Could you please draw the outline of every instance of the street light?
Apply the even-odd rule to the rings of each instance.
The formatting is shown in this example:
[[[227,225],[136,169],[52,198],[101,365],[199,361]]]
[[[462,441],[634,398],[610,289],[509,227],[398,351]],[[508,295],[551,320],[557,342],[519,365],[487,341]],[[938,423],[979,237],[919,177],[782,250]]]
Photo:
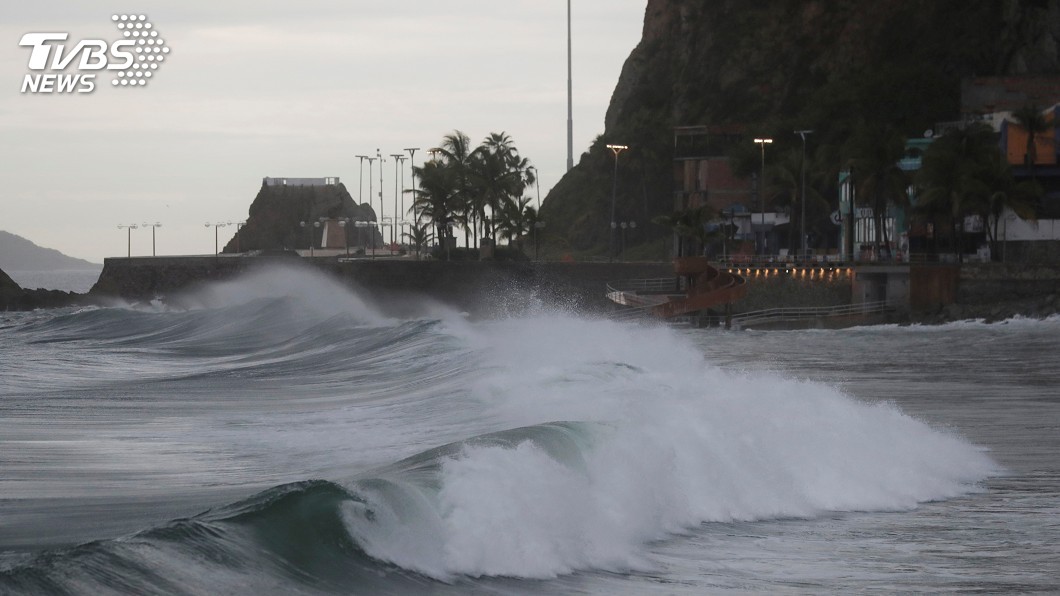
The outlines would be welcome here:
[[[231,224],[227,222],[222,223],[206,223],[204,226],[208,228],[212,226],[215,230],[215,256],[219,256],[218,230],[220,227],[224,227]]]
[[[346,217],[339,220],[338,224],[343,230],[345,246],[345,251],[347,259],[349,256],[349,237],[347,228],[347,224],[350,222],[350,218]]]
[[[534,232],[535,260],[535,261],[539,260],[538,253],[538,247],[539,247],[537,234],[539,229],[542,229],[546,227],[546,222],[542,221],[538,221],[533,224]]]
[[[802,141],[801,182],[801,193],[800,197],[801,207],[801,223],[800,230],[801,238],[802,258],[806,260],[807,254],[807,242],[805,222],[806,220],[806,168],[805,164],[806,158],[806,137],[815,131],[809,129],[793,131],[801,137]]]
[[[314,227],[318,228],[321,226],[321,222],[319,221],[308,223],[304,221],[300,221],[300,226],[306,229],[308,233],[310,253],[310,257],[314,256],[314,240],[313,236],[312,231]]]
[[[406,158],[402,153],[391,154],[395,164],[395,184],[394,207],[394,216],[395,228],[401,214],[398,210],[399,197],[401,194],[400,189],[403,188],[403,162]],[[395,244],[395,231],[393,227],[391,230],[391,244]],[[400,231],[397,238],[400,239]],[[399,173],[401,181],[399,184]],[[401,200],[403,210],[403,199],[402,202]]]
[[[614,168],[610,223],[611,227],[609,243],[609,262],[613,261],[614,251],[614,237],[616,225],[615,218],[615,208],[617,189],[617,182],[618,160],[619,155],[623,150],[627,150],[629,147],[625,145],[609,144],[605,146],[612,151],[614,155]]]
[[[380,152],[379,148],[377,148],[377,154],[376,159],[378,159],[380,166],[379,174],[380,176],[379,204],[380,204],[379,215],[380,220],[382,220],[384,212],[383,201],[383,165],[385,161]],[[385,243],[385,234],[383,237]]]
[[[157,222],[153,224],[145,223],[141,224],[144,228],[148,227],[152,227],[152,257],[156,257],[155,245],[156,247],[155,240],[155,229],[162,226]]]
[[[127,258],[131,258],[131,229],[137,229],[138,226],[134,224],[118,224],[118,229],[127,229]]]
[[[363,169],[364,161],[367,159],[372,160],[368,156],[362,155],[356,155],[355,157],[359,158],[360,162],[359,177],[359,186],[358,205],[363,204]]]
[[[420,148],[405,148],[405,151],[408,151],[410,155],[409,159],[410,163],[410,176],[412,181],[413,201],[415,198],[416,184],[414,170],[414,154]],[[415,203],[413,203],[414,219],[413,217],[414,222],[418,222],[418,217],[415,211]]]
[[[761,149],[761,167],[758,186],[757,190],[758,194],[762,228],[763,240],[761,254],[765,254],[765,225],[764,198],[763,189],[765,181],[764,176],[764,171],[765,159],[764,155],[765,146],[772,143],[774,139],[768,138],[755,138],[754,142],[760,145]],[[756,242],[758,237],[756,233]]]
[[[540,196],[540,181],[539,172],[536,166],[529,166],[528,169],[534,169],[535,186],[537,187],[537,203],[536,208],[539,213],[541,205]]]
[[[619,226],[622,231],[621,234],[621,249],[620,254],[624,254],[625,247],[626,243],[626,232],[627,228],[631,230],[635,230],[637,226],[635,221],[631,221],[627,222],[624,221],[619,223]]]

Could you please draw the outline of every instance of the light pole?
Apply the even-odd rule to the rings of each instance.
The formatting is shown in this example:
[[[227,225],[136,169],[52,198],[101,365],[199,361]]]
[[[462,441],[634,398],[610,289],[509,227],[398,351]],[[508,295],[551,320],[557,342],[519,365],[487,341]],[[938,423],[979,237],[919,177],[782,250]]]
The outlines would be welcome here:
[[[358,203],[359,205],[363,203],[363,167],[365,159],[372,159],[367,156],[361,155],[355,155],[360,160],[359,179],[359,188]]]
[[[567,124],[567,171],[569,172],[573,167],[573,129],[572,106],[572,55],[571,32],[571,0],[567,1],[567,50],[568,66],[567,89],[568,93],[567,102],[568,113]]]
[[[347,259],[349,256],[349,236],[347,228],[348,223],[350,222],[350,217],[340,219],[338,223],[343,230],[345,246],[345,252]]]
[[[616,225],[615,218],[615,212],[617,188],[617,182],[618,160],[619,154],[624,150],[629,148],[625,145],[609,144],[605,146],[612,151],[614,155],[614,164],[613,187],[611,206],[610,223],[609,256],[609,262],[612,262],[614,255],[614,241]]]
[[[755,138],[754,142],[760,145],[761,149],[761,165],[758,188],[757,189],[761,214],[761,219],[763,239],[761,250],[761,254],[765,255],[765,213],[763,188],[765,183],[764,174],[765,158],[764,156],[765,146],[772,143],[774,139],[768,138]],[[756,233],[756,242],[758,237]]]
[[[391,228],[391,244],[395,244],[395,232],[394,227],[397,227],[400,216],[398,209],[399,197],[401,194],[400,190],[403,186],[403,161],[406,159],[403,154],[397,153],[389,155],[393,158],[395,166],[395,184],[394,207],[394,222],[395,226]],[[399,174],[402,181],[399,184]],[[397,236],[400,241],[400,231]]]
[[[534,235],[535,257],[535,261],[539,261],[538,251],[539,247],[538,238],[538,230],[546,227],[546,222],[542,221],[536,221],[533,226],[534,228]]]
[[[621,234],[621,247],[620,254],[624,254],[625,247],[626,243],[626,232],[627,228],[631,230],[636,230],[636,221],[631,221],[627,222],[623,221],[624,222],[620,222],[619,226],[622,231]]]
[[[206,223],[204,226],[208,228],[212,226],[215,230],[215,256],[219,256],[218,230],[220,227],[224,227],[230,224],[226,222],[224,223]]]
[[[161,224],[156,222],[157,223],[151,224],[147,223],[143,223],[141,227],[152,227],[152,257],[156,257],[156,253],[155,246],[156,248],[155,237],[155,232],[156,228],[161,227]]]
[[[802,141],[801,182],[801,192],[800,196],[801,210],[800,222],[801,246],[802,258],[806,260],[807,254],[807,242],[805,222],[806,218],[806,140],[807,136],[815,132],[809,129],[793,131],[801,137]]]
[[[372,170],[373,164],[376,158],[367,156],[365,158],[369,163],[369,206],[375,216],[374,210],[372,208],[374,192],[373,187],[373,180],[372,178],[373,174]],[[373,228],[368,232],[371,237],[371,248],[374,256],[375,247],[374,228]]]
[[[539,172],[536,166],[529,166],[529,168],[534,170],[535,185],[537,188],[537,203],[536,208],[539,214],[540,212],[541,203],[540,196],[540,181]]]
[[[236,252],[241,254],[240,239],[240,232],[241,228],[245,226],[247,222],[243,221],[244,222],[237,222],[236,224],[237,230],[235,235],[236,243]]]
[[[127,229],[127,258],[131,258],[131,229],[137,229],[138,226],[134,224],[118,224],[118,229]]]
[[[414,154],[420,148],[405,148],[405,151],[408,151],[410,155],[409,159],[410,163],[410,175],[412,183],[413,197],[414,202],[416,195],[416,185],[414,169]],[[413,202],[413,208],[414,214],[413,220],[414,224],[418,224],[418,217],[415,211],[415,205]]]
[[[380,178],[380,185],[379,196],[380,210],[379,214],[380,220],[382,220],[384,211],[383,204],[383,165],[385,161],[380,152],[379,148],[377,148],[377,154],[376,159],[378,159],[380,166],[379,174]],[[385,234],[383,237],[385,243]]]
[[[310,255],[312,258],[314,255],[314,244],[313,229],[314,227],[319,228],[321,224],[321,221],[311,222],[301,221],[300,226],[306,229],[308,234],[309,241]]]

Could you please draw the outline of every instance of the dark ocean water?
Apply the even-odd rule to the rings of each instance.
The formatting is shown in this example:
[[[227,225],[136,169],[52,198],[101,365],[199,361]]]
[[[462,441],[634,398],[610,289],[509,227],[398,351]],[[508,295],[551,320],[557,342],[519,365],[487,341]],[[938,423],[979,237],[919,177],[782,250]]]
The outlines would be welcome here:
[[[183,594],[650,593],[1051,592],[1060,576],[1060,320],[795,332],[724,332],[622,324],[550,311],[481,322],[426,304],[417,318],[393,319],[339,285],[302,271],[277,270],[206,288],[181,309],[120,307],[0,314],[0,594]]]

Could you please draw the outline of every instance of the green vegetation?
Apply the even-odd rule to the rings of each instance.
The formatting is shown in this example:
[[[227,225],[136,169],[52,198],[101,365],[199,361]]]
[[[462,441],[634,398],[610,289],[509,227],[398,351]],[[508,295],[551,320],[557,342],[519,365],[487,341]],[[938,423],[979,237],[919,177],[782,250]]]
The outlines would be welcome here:
[[[444,137],[434,156],[421,167],[412,168],[419,181],[411,210],[416,220],[431,225],[443,249],[436,254],[437,258],[455,259],[453,228],[458,225],[464,229],[466,251],[459,253],[464,258],[467,252],[497,258],[512,258],[511,251],[493,251],[499,234],[503,234],[511,244],[531,231],[537,219],[536,210],[529,206],[530,199],[521,197],[527,187],[535,183],[535,171],[526,158],[521,157],[511,138],[505,133],[490,133],[479,146],[472,148],[469,137],[461,131],[455,131]]]

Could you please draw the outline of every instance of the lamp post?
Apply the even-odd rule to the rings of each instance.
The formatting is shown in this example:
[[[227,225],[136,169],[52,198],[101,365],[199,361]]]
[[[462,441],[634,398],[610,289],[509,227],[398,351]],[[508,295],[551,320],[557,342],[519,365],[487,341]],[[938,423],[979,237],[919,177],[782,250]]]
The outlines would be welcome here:
[[[533,224],[534,232],[535,261],[539,260],[538,254],[538,250],[539,246],[537,234],[539,229],[542,229],[546,227],[546,222],[542,221],[538,221]]]
[[[359,175],[359,185],[358,204],[363,204],[363,167],[365,159],[372,159],[367,156],[363,155],[356,155],[355,157],[359,158],[360,162]]]
[[[349,236],[347,228],[347,224],[350,222],[350,218],[346,217],[339,220],[339,226],[343,229],[345,248],[345,252],[347,259],[349,256]]]
[[[541,205],[540,194],[540,181],[539,172],[536,166],[529,166],[528,169],[534,169],[535,186],[537,187],[537,201],[536,208],[539,214]]]
[[[806,140],[807,136],[815,132],[809,129],[793,131],[801,137],[802,143],[801,180],[801,192],[800,196],[801,210],[800,222],[801,246],[802,258],[806,260],[807,254],[807,241],[805,224],[806,218]]]
[[[227,225],[231,225],[227,222],[220,222],[218,223],[207,223],[204,225],[208,228],[212,226],[215,230],[215,256],[219,256],[219,246],[218,229]]]
[[[156,253],[155,246],[156,248],[155,237],[155,232],[156,228],[161,227],[161,224],[156,222],[157,223],[151,224],[147,223],[143,223],[141,227],[152,227],[152,257],[156,257]]]
[[[137,229],[138,226],[134,224],[118,224],[118,229],[127,229],[127,258],[131,258],[131,229]]]
[[[376,158],[367,156],[365,158],[369,163],[369,205],[371,210],[372,208],[374,192],[373,187],[373,180],[372,178],[373,174],[372,170],[373,164]],[[374,227],[369,232],[371,239],[371,247],[374,255],[375,246]],[[374,208],[373,213],[374,215]]]
[[[760,145],[761,149],[761,166],[757,191],[758,193],[763,239],[761,250],[761,254],[765,254],[765,217],[764,196],[763,189],[765,181],[764,176],[764,172],[765,160],[764,153],[766,145],[772,143],[774,139],[768,138],[755,138],[754,142]],[[756,242],[758,237],[756,233]]]
[[[312,231],[314,227],[318,228],[322,225],[320,221],[312,222],[301,221],[300,226],[306,229],[308,234],[309,242],[310,256],[313,257],[314,255],[314,240]]]
[[[612,151],[614,155],[614,164],[613,185],[610,220],[609,258],[609,262],[612,262],[614,254],[614,238],[616,225],[615,218],[615,209],[617,189],[617,182],[618,160],[619,154],[630,147],[625,145],[609,144],[605,146]]]
[[[410,177],[412,182],[413,200],[415,200],[416,183],[414,169],[414,154],[420,148],[405,148],[405,151],[408,151],[410,155],[409,159],[410,163]],[[418,217],[415,211],[415,205],[413,202],[413,209],[414,213],[413,222],[418,224]]]
[[[401,214],[398,209],[399,199],[401,194],[400,190],[403,186],[403,161],[407,158],[402,154],[397,153],[389,155],[393,158],[395,166],[395,182],[394,209],[394,222],[395,226],[391,228],[391,244],[395,244],[395,231],[394,227],[397,227]],[[397,239],[400,240],[400,232],[398,232]],[[398,181],[400,176],[401,182]],[[401,200],[403,210],[403,199],[402,202]]]
[[[573,167],[573,129],[572,106],[572,54],[571,31],[571,0],[567,1],[567,56],[568,60],[567,95],[567,169],[568,173]]]
[[[620,254],[624,254],[625,247],[626,243],[626,232],[627,228],[631,230],[636,230],[636,221],[624,221],[619,223],[619,226],[622,231],[621,234],[621,241]]]
[[[382,221],[384,212],[383,203],[383,165],[385,161],[380,152],[379,148],[377,148],[377,154],[376,158],[379,162],[380,167],[379,174],[380,183],[379,198],[380,209],[379,214],[380,221],[381,219]],[[385,234],[383,237],[385,243]]]

